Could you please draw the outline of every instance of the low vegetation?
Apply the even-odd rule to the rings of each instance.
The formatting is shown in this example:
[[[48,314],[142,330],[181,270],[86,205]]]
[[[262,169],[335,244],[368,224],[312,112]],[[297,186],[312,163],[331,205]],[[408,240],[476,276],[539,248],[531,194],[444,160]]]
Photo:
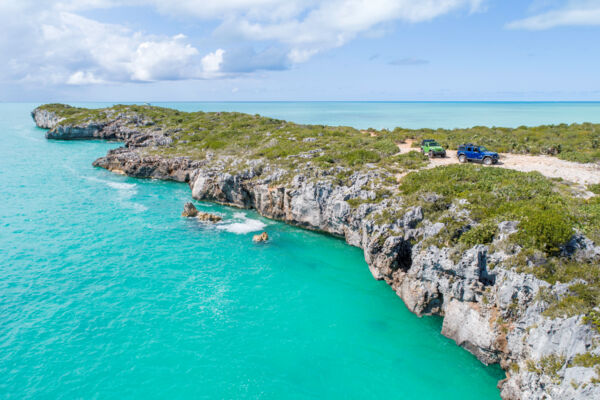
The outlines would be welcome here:
[[[593,310],[600,302],[600,266],[597,262],[579,262],[571,259],[560,250],[578,230],[598,243],[600,239],[600,202],[598,197],[587,199],[572,196],[569,188],[566,184],[548,179],[537,173],[524,173],[512,170],[471,165],[454,165],[423,170],[407,175],[399,186],[407,204],[422,206],[428,220],[445,223],[445,228],[426,243],[441,246],[462,245],[467,248],[477,244],[491,243],[497,235],[498,223],[502,221],[518,221],[519,230],[509,237],[509,245],[521,249],[512,259],[512,264],[521,271],[531,273],[552,284],[573,282],[567,295],[560,298],[546,298],[549,307],[544,314],[553,318],[584,314],[590,326],[600,327],[598,313]],[[461,217],[460,213],[449,214],[447,210],[453,205],[468,211],[469,218]]]
[[[478,126],[466,129],[436,129],[438,130],[424,129],[413,130],[397,128],[388,135],[394,140],[403,140],[409,138],[419,141],[426,138],[435,139],[446,148],[455,149],[461,144],[470,142],[485,146],[494,151],[505,153],[528,154],[542,154],[551,155],[566,160],[586,163],[600,161],[600,124],[582,123],[584,124],[572,124],[546,125],[534,127],[527,127],[523,126],[516,128],[488,127]]]
[[[559,373],[566,361],[565,357],[561,355],[552,354],[543,357],[538,361],[536,362],[532,360],[527,360],[527,368],[529,372],[535,373],[539,375],[544,375],[548,376],[552,379],[554,383],[558,384],[562,381]]]
[[[428,243],[440,246],[470,246],[492,243],[498,234],[498,223],[502,221],[517,221],[519,230],[508,238],[508,247],[518,248],[512,260],[514,267],[552,283],[576,281],[562,298],[548,299],[547,315],[553,317],[585,314],[588,324],[600,327],[600,318],[594,309],[600,302],[600,268],[597,263],[582,263],[569,259],[561,249],[578,231],[600,244],[600,195],[588,199],[572,196],[572,189],[566,183],[548,179],[537,173],[526,173],[500,168],[489,168],[476,165],[451,165],[430,169],[423,169],[430,161],[418,152],[399,154],[397,144],[408,138],[432,138],[451,149],[464,142],[476,142],[496,151],[529,154],[549,154],[568,160],[584,162],[600,161],[600,125],[582,124],[510,128],[491,128],[479,127],[450,130],[407,129],[359,131],[353,128],[297,124],[267,117],[231,112],[201,112],[187,113],[171,109],[147,106],[116,106],[104,109],[83,109],[54,104],[42,107],[65,118],[64,124],[81,124],[91,121],[100,122],[122,117],[133,127],[163,131],[173,139],[172,145],[148,150],[162,155],[185,156],[202,159],[212,154],[263,160],[292,172],[315,167],[330,172],[328,176],[344,183],[355,171],[375,169],[383,171],[380,184],[371,183],[372,198],[347,200],[352,208],[368,202],[375,203],[394,196],[403,196],[402,207],[421,206],[427,220],[444,223],[445,228]],[[383,212],[373,217],[381,223],[397,218],[401,210]],[[398,185],[394,177],[412,170]],[[589,185],[590,192],[600,193],[599,185]]]
[[[131,119],[131,125],[143,125],[166,132],[173,140],[173,144],[169,147],[157,149],[160,154],[185,155],[200,159],[204,158],[208,152],[236,156],[243,155],[251,160],[261,158],[284,167],[294,167],[309,162],[323,168],[338,166],[359,169],[368,164],[379,164],[393,170],[402,170],[405,163],[410,168],[423,160],[413,157],[393,157],[399,151],[396,143],[389,137],[375,137],[350,127],[334,127],[319,125],[302,125],[271,118],[234,112],[182,112],[172,109],[148,106],[115,106],[105,109],[83,109],[51,104],[42,107],[66,117],[64,124],[78,124],[90,121],[106,121],[118,115]]]
[[[295,155],[314,149],[322,149],[324,153],[316,158],[325,165],[337,162],[349,165],[361,165],[365,163],[394,162],[390,157],[398,152],[395,144],[410,138],[419,140],[426,138],[437,140],[441,145],[449,149],[456,149],[460,143],[474,142],[495,151],[520,154],[544,154],[556,156],[562,159],[580,162],[600,162],[600,124],[566,124],[511,128],[477,126],[466,129],[405,129],[360,131],[349,127],[333,127],[318,125],[301,125],[270,118],[233,112],[198,112],[188,113],[166,108],[134,105],[129,106],[119,105],[104,109],[87,109],[71,107],[59,104],[50,104],[42,107],[50,111],[54,111],[67,118],[66,123],[80,123],[91,119],[102,120],[118,114],[136,113],[153,125],[176,131],[175,149],[195,155],[203,154],[206,149],[232,152],[243,150],[253,150],[258,155],[273,159]],[[308,137],[316,140],[304,142]]]

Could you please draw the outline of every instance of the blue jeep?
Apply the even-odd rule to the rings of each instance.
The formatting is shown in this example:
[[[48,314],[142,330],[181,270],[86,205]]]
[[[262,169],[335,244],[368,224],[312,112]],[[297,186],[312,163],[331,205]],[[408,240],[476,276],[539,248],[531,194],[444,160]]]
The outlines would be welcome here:
[[[483,146],[479,146],[469,143],[458,147],[457,155],[460,162],[464,163],[468,161],[474,161],[481,162],[486,165],[496,164],[499,158],[498,153],[489,151]]]

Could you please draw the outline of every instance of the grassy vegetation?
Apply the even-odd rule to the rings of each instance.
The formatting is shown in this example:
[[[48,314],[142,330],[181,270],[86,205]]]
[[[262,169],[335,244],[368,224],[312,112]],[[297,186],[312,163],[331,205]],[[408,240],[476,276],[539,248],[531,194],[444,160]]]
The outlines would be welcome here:
[[[430,138],[437,140],[442,146],[451,149],[455,149],[461,144],[470,142],[480,144],[494,151],[506,153],[529,154],[541,154],[554,155],[562,159],[579,162],[589,162],[600,161],[600,124],[583,123],[585,124],[572,124],[548,125],[533,127],[522,126],[517,128],[488,127],[478,126],[467,129],[439,129],[435,130],[427,129],[410,130],[401,128],[397,128],[388,135],[393,140],[402,140],[409,138],[420,140]]]
[[[206,150],[220,151],[232,153],[242,150],[251,150],[258,156],[274,159],[295,155],[314,149],[321,149],[325,152],[317,160],[325,165],[339,163],[352,166],[362,165],[366,163],[383,163],[388,164],[418,161],[415,154],[404,160],[395,160],[391,156],[397,152],[396,144],[408,138],[420,140],[426,138],[434,139],[447,148],[454,149],[460,144],[470,142],[481,144],[494,151],[524,154],[549,154],[567,160],[582,162],[600,161],[600,124],[566,124],[519,128],[475,127],[467,129],[422,129],[412,130],[400,128],[379,131],[372,129],[362,132],[349,127],[331,127],[319,125],[301,125],[265,117],[232,112],[210,113],[198,112],[188,113],[166,108],[147,106],[127,106],[119,105],[105,109],[85,109],[56,104],[51,104],[41,107],[67,118],[66,123],[81,123],[91,119],[102,120],[118,114],[136,113],[154,124],[176,132],[178,137],[174,151],[200,155]],[[308,138],[315,138],[314,142],[303,142]]]
[[[481,243],[491,243],[496,236],[498,222],[509,220],[519,221],[519,231],[509,237],[509,242],[523,248],[511,261],[520,271],[530,273],[553,284],[557,282],[567,283],[579,278],[581,282],[571,285],[568,294],[562,298],[546,298],[549,304],[546,315],[552,318],[585,314],[591,325],[600,326],[600,319],[593,310],[600,302],[600,265],[596,262],[581,263],[563,256],[559,249],[579,230],[598,243],[600,239],[600,202],[598,198],[585,199],[571,196],[569,187],[562,183],[550,180],[537,173],[527,173],[497,168],[488,168],[472,165],[453,165],[432,169],[423,170],[407,175],[400,186],[400,192],[405,198],[406,205],[421,205],[425,211],[426,217],[435,222],[443,222],[446,226],[438,235],[429,239],[426,245],[448,246],[461,245],[468,247]],[[459,199],[467,200],[463,205],[474,222],[457,215],[450,215],[445,211]]]
[[[586,314],[584,318],[584,322],[589,325],[597,331],[600,332],[600,312],[595,310],[593,310]]]
[[[310,162],[324,168],[335,166],[341,166],[359,169],[367,164],[379,164],[391,170],[403,170],[403,164],[415,164],[416,160],[396,157],[391,157],[398,152],[398,147],[390,138],[370,136],[368,132],[361,132],[351,127],[334,127],[319,125],[302,125],[271,118],[234,112],[200,112],[188,113],[166,108],[147,106],[116,106],[106,109],[87,109],[73,108],[53,104],[42,107],[67,118],[63,124],[80,124],[91,120],[104,121],[121,114],[126,117],[135,116],[131,123],[145,125],[168,132],[174,141],[171,147],[157,149],[162,154],[185,155],[202,159],[208,151],[224,155],[238,156],[243,155],[249,159],[263,158],[273,163],[289,167]]]
[[[578,367],[595,368],[596,376],[591,379],[591,383],[596,384],[600,383],[600,355],[594,354],[588,352],[588,353],[577,354],[569,364],[569,367],[580,366]]]
[[[498,222],[506,220],[519,220],[522,225],[521,234],[514,239],[524,247],[537,249],[546,252],[553,253],[572,236],[575,219],[570,209],[575,199],[557,189],[558,185],[537,173],[523,173],[511,170],[496,168],[488,168],[471,165],[452,165],[444,167],[420,171],[405,177],[400,187],[401,192],[407,197],[409,203],[423,206],[432,214],[438,213],[441,215],[450,204],[457,199],[467,200],[465,207],[469,211],[471,216],[480,226],[463,240],[470,244],[480,240],[489,242],[495,233],[493,228]],[[434,202],[424,200],[429,192],[439,195]]]
[[[548,376],[557,384],[561,383],[561,379],[558,373],[562,368],[566,361],[565,357],[561,355],[552,354],[547,356],[542,357],[537,363],[532,360],[527,360],[527,368],[529,372],[535,373],[539,375],[544,375]]]
[[[423,168],[429,164],[429,158],[425,155],[417,151],[409,151],[411,152],[395,155],[397,156],[392,157],[392,161],[397,163],[402,168],[408,170],[415,170]]]
[[[581,354],[577,354],[573,359],[570,365],[575,366],[587,367],[588,368],[595,367],[600,365],[600,355],[596,355],[589,353],[585,353]]]
[[[589,185],[588,186],[588,190],[593,193],[596,194],[600,194],[600,184],[591,184]]]

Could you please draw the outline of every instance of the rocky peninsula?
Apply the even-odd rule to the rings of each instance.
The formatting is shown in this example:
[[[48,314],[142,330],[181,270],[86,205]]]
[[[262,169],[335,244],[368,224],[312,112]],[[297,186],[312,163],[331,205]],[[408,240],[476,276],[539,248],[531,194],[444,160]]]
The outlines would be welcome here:
[[[125,142],[123,146],[94,161],[93,165],[134,177],[187,182],[195,199],[257,210],[261,215],[305,228],[331,233],[362,249],[373,278],[386,281],[414,314],[443,316],[442,333],[487,364],[499,363],[507,375],[498,385],[503,399],[600,399],[600,230],[600,200],[582,195],[580,188],[542,175],[474,165],[451,165],[428,168],[429,160],[417,152],[398,153],[398,144],[409,138],[432,137],[449,146],[475,132],[483,144],[508,152],[552,155],[573,161],[597,162],[600,156],[594,149],[579,154],[566,143],[556,143],[556,130],[578,134],[576,142],[598,143],[600,126],[590,124],[497,131],[475,127],[476,131],[380,130],[359,131],[352,128],[300,125],[274,119],[238,113],[188,113],[148,106],[117,106],[95,111],[54,104],[35,108],[32,115],[38,127],[48,129],[47,138],[61,140],[100,138]],[[599,188],[594,184],[586,189],[595,193]]]

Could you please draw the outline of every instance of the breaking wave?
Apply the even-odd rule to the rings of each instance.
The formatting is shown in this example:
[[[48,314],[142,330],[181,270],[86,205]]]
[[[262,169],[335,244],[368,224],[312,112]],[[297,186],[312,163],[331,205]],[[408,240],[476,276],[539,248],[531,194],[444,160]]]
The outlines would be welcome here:
[[[243,213],[234,213],[234,222],[229,223],[220,225],[216,228],[229,232],[237,234],[245,234],[261,230],[267,225],[261,221],[249,218]]]

